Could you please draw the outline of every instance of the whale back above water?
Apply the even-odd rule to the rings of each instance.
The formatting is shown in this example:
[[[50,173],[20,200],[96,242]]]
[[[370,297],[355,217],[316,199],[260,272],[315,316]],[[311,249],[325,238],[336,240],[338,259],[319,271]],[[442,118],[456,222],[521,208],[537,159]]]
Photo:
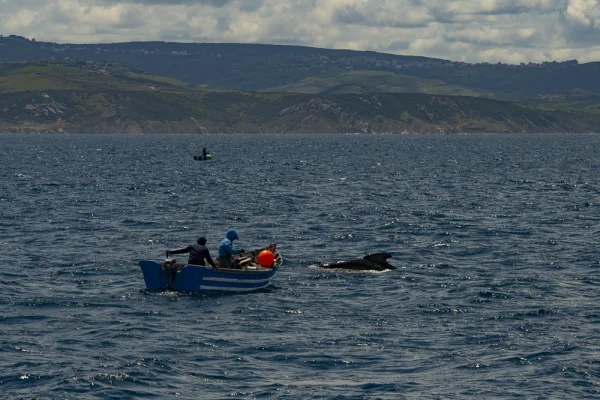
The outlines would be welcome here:
[[[391,266],[391,264],[387,263],[387,259],[392,257],[393,256],[389,253],[374,253],[363,257],[363,259],[377,263],[382,264],[387,264]]]
[[[390,253],[375,253],[366,256],[360,259],[338,261],[319,265],[320,268],[334,269],[367,270],[383,271],[396,269],[395,267],[387,262],[387,259],[392,257]]]

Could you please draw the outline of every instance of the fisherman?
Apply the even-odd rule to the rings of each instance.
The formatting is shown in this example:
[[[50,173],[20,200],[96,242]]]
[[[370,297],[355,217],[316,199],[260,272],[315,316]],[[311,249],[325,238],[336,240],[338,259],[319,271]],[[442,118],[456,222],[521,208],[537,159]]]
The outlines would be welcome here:
[[[210,255],[208,248],[205,246],[207,241],[205,237],[201,237],[197,239],[197,243],[184,248],[173,250],[166,250],[167,258],[171,254],[178,254],[189,253],[188,264],[195,265],[199,265],[206,266],[205,261],[207,261],[213,268],[217,268],[216,264],[215,264]]]
[[[208,153],[207,152],[206,148],[203,148],[202,157],[203,160],[206,160],[207,158]]]
[[[232,243],[235,239],[239,239],[237,232],[233,229],[227,230],[226,237],[220,242],[219,249],[219,268],[225,268],[227,269],[236,268],[235,264],[232,259],[232,255],[240,254],[246,252],[243,249],[239,250],[233,248],[233,243]]]

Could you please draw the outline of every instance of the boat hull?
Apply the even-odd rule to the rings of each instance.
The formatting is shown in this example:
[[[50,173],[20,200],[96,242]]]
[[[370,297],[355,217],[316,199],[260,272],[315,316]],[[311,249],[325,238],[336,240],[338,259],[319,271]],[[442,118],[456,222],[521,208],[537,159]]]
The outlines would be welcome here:
[[[166,272],[161,266],[160,261],[148,260],[144,260],[139,263],[142,270],[147,289],[160,290],[164,290],[168,289],[180,291],[195,292],[229,291],[234,292],[245,292],[257,290],[265,288],[270,284],[270,280],[276,275],[277,268],[266,270],[223,270],[215,269],[209,266],[186,265],[177,270]],[[170,286],[168,274],[172,274]]]

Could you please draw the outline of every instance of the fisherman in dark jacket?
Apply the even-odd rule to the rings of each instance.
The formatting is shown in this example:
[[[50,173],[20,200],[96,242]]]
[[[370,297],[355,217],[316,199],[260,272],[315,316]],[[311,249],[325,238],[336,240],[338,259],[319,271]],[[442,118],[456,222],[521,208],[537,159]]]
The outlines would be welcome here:
[[[211,257],[208,249],[205,245],[207,241],[205,237],[199,237],[196,244],[189,246],[185,248],[173,250],[166,250],[167,257],[171,254],[178,254],[189,253],[188,264],[205,266],[206,260],[213,268],[217,268],[217,267]]]

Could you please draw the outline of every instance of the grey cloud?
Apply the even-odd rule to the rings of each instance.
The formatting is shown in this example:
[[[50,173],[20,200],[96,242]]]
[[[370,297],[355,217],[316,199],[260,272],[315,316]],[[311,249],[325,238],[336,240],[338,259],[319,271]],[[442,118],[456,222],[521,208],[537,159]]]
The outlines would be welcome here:
[[[206,5],[218,8],[223,7],[230,3],[231,3],[237,0],[97,0],[96,3],[123,4],[128,4],[149,5]]]
[[[333,22],[342,24],[400,28],[405,27],[411,28],[418,27],[425,27],[430,18],[416,17],[412,17],[403,12],[403,10],[398,10],[393,7],[385,9],[377,7],[371,8],[352,6],[348,5],[335,10],[333,16]]]
[[[166,29],[160,29],[160,37],[163,38],[162,40],[170,42],[183,41],[187,41],[191,40],[190,34],[188,29],[182,28],[170,28]]]
[[[54,24],[61,24],[65,25],[70,23],[73,21],[73,17],[67,13],[61,12],[61,10],[57,8],[51,8],[48,13],[48,17],[52,20]]]
[[[347,6],[336,10],[334,16],[334,21],[337,22],[347,24],[358,24],[365,23],[365,16],[361,13],[355,8],[350,6]]]
[[[119,23],[114,27],[119,28],[123,28],[130,29],[144,26],[145,23],[143,18],[138,10],[132,9],[134,10],[128,10],[121,14]]]
[[[218,30],[222,32],[228,29],[229,29],[230,22],[230,18],[226,16],[218,16],[215,18],[216,22],[216,26]]]
[[[261,0],[247,0],[240,3],[240,11],[247,12],[249,12],[248,13],[257,11],[263,5],[263,1]]]
[[[564,28],[564,35],[566,42],[569,46],[580,48],[584,48],[594,46],[600,46],[600,30],[593,28],[595,27],[571,24],[567,24]]]
[[[473,20],[480,16],[488,16],[517,15],[531,14],[534,18],[540,15],[556,13],[565,9],[567,4],[567,0],[498,0],[492,3],[484,3],[467,0],[416,0],[422,5],[429,9],[437,22],[446,23],[464,22],[466,17]]]
[[[404,52],[408,50],[409,48],[410,43],[406,41],[394,41],[382,48],[380,50],[384,52],[395,53]]]

